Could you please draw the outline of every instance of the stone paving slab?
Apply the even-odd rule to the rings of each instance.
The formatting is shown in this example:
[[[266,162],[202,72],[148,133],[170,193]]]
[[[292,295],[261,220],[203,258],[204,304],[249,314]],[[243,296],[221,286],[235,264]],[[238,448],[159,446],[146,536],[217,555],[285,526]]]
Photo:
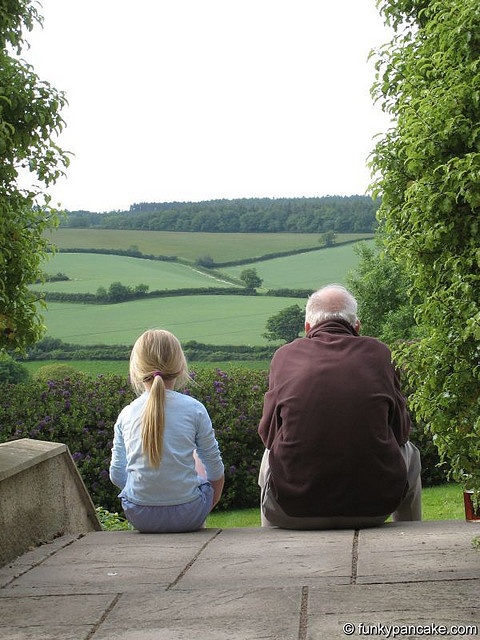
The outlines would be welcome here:
[[[353,637],[386,637],[390,625],[455,625],[475,625],[479,632],[465,632],[460,638],[480,637],[480,553],[471,546],[474,535],[480,535],[480,527],[460,521],[443,522],[396,523],[361,531],[292,531],[273,529],[207,529],[191,534],[144,535],[134,532],[94,532],[81,537],[65,537],[31,551],[0,570],[0,639],[11,640],[261,640],[317,640]],[[397,633],[396,637],[411,638],[440,635],[431,633]]]
[[[362,530],[359,535],[359,547],[360,551],[356,579],[358,583],[379,583],[467,579],[479,578],[479,562],[480,554],[472,548],[471,541],[475,535],[480,535],[480,525],[461,521],[433,521],[426,523],[391,523],[382,528]],[[392,535],[385,537],[389,528]]]
[[[450,581],[443,583],[409,583],[366,585],[352,585],[327,589],[311,587],[308,594],[308,638],[348,638],[344,630],[355,629],[351,637],[368,636],[385,637],[391,625],[407,625],[424,626],[444,624],[449,630],[452,625],[476,625],[480,636],[480,580]],[[441,637],[439,633],[425,633],[421,635]],[[402,637],[421,637],[418,635],[402,634]],[[469,633],[461,637],[479,637]],[[431,631],[436,629],[432,626]]]
[[[274,584],[279,586],[304,585],[311,581],[323,580],[329,583],[349,583],[352,570],[352,555],[353,531],[283,531],[265,528],[245,530],[232,529],[223,531],[214,544],[208,545],[195,563],[182,579],[180,584],[181,588],[195,588],[202,585],[210,587],[217,584],[219,573],[222,577],[222,583],[230,588],[252,584],[258,587],[268,587]]]
[[[5,566],[0,567],[0,597],[1,595],[1,589],[18,577],[31,569],[38,564],[44,562],[46,558],[56,553],[61,549],[65,547],[79,539],[79,535],[66,535],[56,539],[51,542],[32,549],[24,554],[13,560]]]
[[[10,586],[18,593],[27,593],[32,590],[42,594],[85,593],[86,589],[91,593],[120,593],[132,591],[143,591],[147,588],[167,589],[177,578],[192,560],[217,534],[220,530],[206,529],[195,533],[155,535],[140,534],[134,531],[104,532],[96,532],[86,535],[72,544],[62,549],[61,553],[50,555],[44,561],[18,577]]]
[[[377,613],[385,613],[406,612],[414,610],[425,614],[433,611],[437,608],[442,609],[450,608],[454,610],[467,609],[474,615],[480,614],[480,575],[478,580],[471,580],[449,581],[441,585],[441,589],[434,591],[437,585],[427,582],[401,583],[389,584],[333,586],[323,587],[310,587],[308,591],[308,603],[309,611],[319,615],[331,616],[346,613],[352,614],[367,613],[371,614],[369,622],[373,622]],[[435,592],[435,598],[431,597]]]
[[[253,587],[241,589],[224,588],[220,577],[217,588],[191,591],[175,590],[145,598],[144,595],[124,596],[95,635],[95,640],[116,640],[120,638],[148,638],[166,640],[195,640],[216,638],[224,640],[238,639],[245,640],[273,639],[297,640],[301,599],[301,590],[295,587],[259,589]],[[143,635],[139,635],[138,619],[141,621]],[[122,635],[118,636],[121,628]]]
[[[448,608],[444,610],[437,610],[431,614],[426,615],[415,611],[403,612],[378,616],[373,623],[367,622],[365,615],[354,615],[344,614],[337,619],[332,617],[319,618],[312,616],[309,622],[309,628],[304,640],[345,640],[349,637],[354,638],[367,638],[374,637],[379,638],[414,639],[454,637],[470,640],[478,640],[478,630],[479,626],[478,618],[464,626],[469,612],[453,612]],[[462,629],[462,635],[456,634],[456,628]],[[388,620],[386,624],[381,620]]]
[[[87,638],[96,625],[100,623],[105,611],[111,606],[114,599],[111,595],[102,595],[82,594],[74,596],[63,595],[57,596],[26,596],[20,597],[11,595],[0,598],[0,637],[6,640],[21,640],[29,638],[47,639],[64,638],[73,640]]]

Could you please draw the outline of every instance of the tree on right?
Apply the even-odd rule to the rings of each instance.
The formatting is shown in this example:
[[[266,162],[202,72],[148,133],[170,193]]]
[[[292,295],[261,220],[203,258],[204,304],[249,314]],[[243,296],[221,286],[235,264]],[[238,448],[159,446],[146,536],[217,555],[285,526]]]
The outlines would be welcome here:
[[[480,13],[477,0],[379,0],[378,7],[393,35],[391,42],[371,54],[375,58],[376,80],[372,88],[373,98],[391,118],[392,125],[377,143],[371,155],[372,196],[382,198],[377,216],[389,250],[408,275],[409,296],[416,301],[415,312],[420,338],[402,344],[395,354],[404,365],[413,394],[409,399],[417,414],[429,425],[440,453],[449,459],[454,480],[480,491],[480,228]]]

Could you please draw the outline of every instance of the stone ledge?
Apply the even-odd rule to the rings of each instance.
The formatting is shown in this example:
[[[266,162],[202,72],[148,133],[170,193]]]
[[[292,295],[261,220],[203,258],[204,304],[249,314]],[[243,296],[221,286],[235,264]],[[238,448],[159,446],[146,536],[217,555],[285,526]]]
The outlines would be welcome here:
[[[67,447],[66,444],[24,439],[0,444],[0,566],[38,545],[48,542],[61,535],[84,533],[101,530],[94,506]]]
[[[0,482],[5,479],[48,459],[61,454],[67,451],[67,447],[65,444],[33,440],[24,438],[10,442],[0,444]]]

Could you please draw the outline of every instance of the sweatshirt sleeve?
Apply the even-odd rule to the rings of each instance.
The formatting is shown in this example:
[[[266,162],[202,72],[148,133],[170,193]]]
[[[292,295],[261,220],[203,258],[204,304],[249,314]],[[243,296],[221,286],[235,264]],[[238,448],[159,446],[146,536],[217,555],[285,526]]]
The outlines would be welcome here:
[[[201,405],[201,409],[198,415],[197,425],[196,446],[197,454],[204,465],[207,473],[207,479],[212,481],[220,479],[224,473],[224,467],[218,443],[216,439],[214,431],[210,417],[205,407]]]
[[[120,415],[114,428],[114,434],[109,473],[110,479],[113,484],[121,489],[123,489],[126,483],[127,476],[126,467],[127,466],[126,451],[121,426]]]

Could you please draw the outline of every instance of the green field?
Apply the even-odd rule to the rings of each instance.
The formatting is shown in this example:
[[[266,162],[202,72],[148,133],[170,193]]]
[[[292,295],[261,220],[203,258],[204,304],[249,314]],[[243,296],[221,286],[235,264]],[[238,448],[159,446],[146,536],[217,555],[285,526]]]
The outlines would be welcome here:
[[[314,290],[326,284],[333,282],[344,284],[347,273],[354,269],[358,262],[358,257],[355,251],[355,245],[349,244],[322,249],[321,251],[309,252],[296,255],[259,262],[253,265],[259,275],[263,280],[263,287],[269,289],[290,288]],[[244,266],[222,268],[222,272],[234,278],[238,278]]]
[[[143,254],[174,256],[193,262],[198,256],[209,255],[217,262],[223,262],[258,257],[267,254],[313,247],[319,247],[320,234],[264,233],[260,234],[246,233],[202,233],[147,231],[91,229],[74,229],[60,228],[51,233],[51,241],[61,249],[120,249],[127,250],[132,247],[137,247]],[[371,234],[338,234],[337,242],[373,237]]]
[[[95,293],[99,287],[107,288],[113,282],[120,282],[124,285],[133,287],[139,284],[146,284],[152,290],[210,287],[230,287],[234,285],[221,279],[203,273],[190,266],[176,263],[100,254],[76,253],[57,253],[44,263],[43,268],[46,274],[52,274],[62,273],[69,277],[69,281],[48,282],[41,285],[42,290],[48,292],[89,293]]]
[[[108,288],[111,283],[120,281],[124,285],[133,287],[139,284],[147,284],[151,290],[210,287],[227,287],[233,285],[221,278],[203,273],[191,266],[175,263],[111,255],[74,253],[57,253],[44,263],[44,271],[50,275],[61,273],[69,277],[70,281],[48,282],[42,285],[42,290],[48,292],[93,293],[100,287]],[[294,288],[309,289],[313,290],[330,282],[344,282],[348,272],[354,269],[358,261],[354,243],[255,263],[254,267],[263,281],[262,289]],[[244,265],[221,269],[227,278],[238,278],[246,267]]]
[[[48,335],[72,344],[87,345],[95,344],[130,345],[146,328],[161,327],[171,330],[182,342],[193,340],[203,343],[222,345],[264,345],[268,342],[263,336],[268,318],[288,306],[294,304],[305,305],[303,299],[256,296],[189,296],[143,299],[111,305],[94,305],[50,302],[44,316]],[[142,252],[169,255],[180,255],[193,261],[195,256],[209,254],[216,260],[230,260],[318,245],[318,234],[216,234],[131,231],[60,229],[54,233],[54,239],[62,247],[86,247],[127,249],[136,245]],[[42,287],[45,292],[95,293],[99,287],[108,288],[112,282],[120,282],[126,286],[148,285],[149,291],[188,288],[233,286],[221,278],[238,278],[245,265],[221,269],[215,277],[201,272],[193,267],[176,263],[110,255],[74,253],[58,253],[44,263],[43,268],[49,274],[64,273],[70,281],[46,283]],[[313,290],[329,282],[345,283],[347,273],[354,269],[358,261],[354,243],[301,253],[291,256],[250,263],[263,280],[259,294],[269,289],[290,288]],[[339,236],[338,241],[360,236]]]
[[[61,303],[49,303],[44,316],[48,335],[72,344],[87,345],[91,344],[130,345],[147,328],[163,328],[171,331],[182,341],[194,340],[209,344],[226,345],[263,345],[267,342],[262,336],[268,318],[287,306],[303,301],[290,298],[230,296],[193,296],[146,299],[110,305],[96,305]]]

